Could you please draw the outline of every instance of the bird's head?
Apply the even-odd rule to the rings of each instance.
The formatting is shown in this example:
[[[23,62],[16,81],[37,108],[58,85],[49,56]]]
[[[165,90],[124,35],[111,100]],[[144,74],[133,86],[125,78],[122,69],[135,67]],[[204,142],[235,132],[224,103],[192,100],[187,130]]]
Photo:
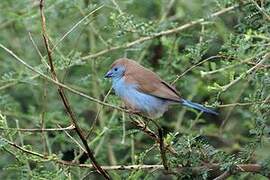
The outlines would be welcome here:
[[[125,61],[127,60],[123,59],[118,59],[120,60],[116,60],[111,66],[111,69],[106,73],[105,78],[119,79],[123,77],[125,73],[126,69],[126,63]]]

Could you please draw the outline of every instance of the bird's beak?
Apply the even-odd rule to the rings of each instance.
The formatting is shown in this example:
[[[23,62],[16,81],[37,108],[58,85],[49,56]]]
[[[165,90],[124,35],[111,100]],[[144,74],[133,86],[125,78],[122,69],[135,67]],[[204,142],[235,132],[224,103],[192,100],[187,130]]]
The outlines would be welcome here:
[[[105,76],[105,78],[111,78],[113,73],[110,71],[108,71]]]

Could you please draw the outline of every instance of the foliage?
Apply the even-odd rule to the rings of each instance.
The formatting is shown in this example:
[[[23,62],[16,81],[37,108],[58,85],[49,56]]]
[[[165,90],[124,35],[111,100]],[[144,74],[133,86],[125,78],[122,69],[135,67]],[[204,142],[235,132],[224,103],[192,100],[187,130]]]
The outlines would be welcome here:
[[[59,78],[62,83],[94,98],[121,107],[121,101],[111,93],[107,96],[111,84],[102,77],[116,58],[125,57],[134,59],[157,73],[166,81],[174,84],[184,97],[217,109],[221,114],[217,117],[199,113],[193,110],[174,106],[157,122],[164,130],[164,143],[174,149],[176,153],[166,152],[172,172],[168,173],[160,170],[137,168],[122,170],[117,169],[108,171],[112,179],[211,179],[229,171],[232,179],[268,179],[270,170],[269,156],[270,112],[270,62],[270,2],[266,0],[239,1],[235,0],[210,0],[206,1],[196,0],[185,1],[165,0],[122,0],[79,0],[75,1],[61,0],[45,0],[45,8],[47,30],[53,50],[53,61]],[[55,84],[41,77],[25,67],[0,47],[0,179],[103,179],[99,174],[86,168],[79,167],[77,163],[86,164],[92,163],[83,152],[81,142],[73,129],[64,130],[60,128],[70,127],[70,119],[59,97]],[[159,146],[150,136],[135,125],[129,115],[110,107],[101,105],[88,99],[65,90],[80,127],[88,137],[88,143],[100,165],[114,167],[118,165],[161,165]],[[0,0],[0,43],[11,50],[19,57],[39,71],[50,77],[47,55],[43,40],[39,7],[39,1],[25,0],[18,1]],[[261,168],[255,174],[251,172],[240,172],[238,165],[255,164]],[[175,29],[201,18],[205,18],[200,22],[173,33],[158,35],[156,34]],[[238,6],[215,17],[211,15],[232,6]],[[157,133],[155,126],[149,122],[148,127],[152,132]],[[97,8],[100,8],[81,22],[79,21]],[[60,161],[77,164],[72,166],[61,164]],[[41,128],[58,130],[39,132]],[[206,165],[218,165],[213,169]]]

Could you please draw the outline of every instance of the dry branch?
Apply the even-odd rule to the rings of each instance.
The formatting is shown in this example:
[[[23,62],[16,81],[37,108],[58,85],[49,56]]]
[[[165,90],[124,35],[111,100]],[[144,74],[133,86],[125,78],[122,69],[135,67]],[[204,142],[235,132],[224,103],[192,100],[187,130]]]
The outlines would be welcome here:
[[[110,179],[108,173],[104,170],[100,166],[95,158],[93,153],[89,146],[85,137],[77,122],[77,120],[73,111],[71,108],[69,101],[66,96],[63,87],[59,86],[58,87],[58,92],[67,112],[69,115],[74,126],[75,126],[75,130],[85,147],[87,154],[89,158],[92,162],[93,166],[100,174],[104,176],[105,179]],[[40,0],[40,10],[42,29],[42,33],[44,42],[48,57],[48,61],[50,66],[50,71],[53,79],[57,82],[59,82],[54,66],[52,56],[52,51],[49,44],[49,40],[46,29],[46,19],[44,13],[44,0]]]

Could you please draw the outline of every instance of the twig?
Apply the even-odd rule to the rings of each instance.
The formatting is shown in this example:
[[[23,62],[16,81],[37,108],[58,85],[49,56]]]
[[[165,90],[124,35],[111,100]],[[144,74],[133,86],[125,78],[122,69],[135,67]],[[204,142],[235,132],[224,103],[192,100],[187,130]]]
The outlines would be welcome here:
[[[33,67],[28,64],[23,60],[20,58],[9,49],[5,47],[5,46],[0,43],[0,47],[3,49],[15,58],[15,60],[16,60],[25,66],[32,71],[38,74],[43,78],[55,84],[56,85],[66,89],[73,93],[85,98],[89,100],[105,106],[114,108],[115,109],[122,111],[128,112],[128,111],[120,107],[110,104],[103,102],[95,98],[89,96],[70,87],[60,82],[53,79],[41,72],[37,70]]]
[[[157,127],[158,133],[159,143],[160,153],[162,161],[162,163],[164,167],[164,168],[167,172],[169,169],[169,168],[166,155],[166,150],[164,146],[164,141],[163,130],[159,124],[154,120],[150,119],[147,120],[149,120]]]
[[[184,71],[181,75],[177,75],[177,78],[172,82],[172,86],[174,84],[182,77],[190,71],[196,67],[206,62],[207,61],[218,58],[223,57],[220,55],[215,55],[217,56],[212,56],[201,61],[192,66]]]
[[[164,146],[164,140],[163,129],[159,126],[157,126],[158,130],[159,138],[160,143],[159,144],[160,152],[163,165],[165,170],[168,171],[169,169],[169,168],[166,155],[166,150]]]
[[[44,159],[48,159],[45,155],[32,151],[24,148],[8,140],[0,137],[1,140],[14,147],[25,153],[33,155]]]
[[[169,13],[175,2],[175,0],[171,0],[168,4],[166,1],[167,6],[165,7],[165,11],[162,15],[159,22],[163,22],[166,18]]]
[[[257,69],[257,68],[261,66],[265,61],[269,59],[270,55],[270,53],[268,53],[264,55],[262,60],[254,66],[248,70],[244,73],[239,76],[239,77],[232,81],[228,84],[221,87],[222,88],[222,92],[224,92],[234,85],[235,84],[242,79],[247,75],[254,71],[255,73]]]
[[[260,65],[260,68],[270,68],[270,65],[262,65],[264,64]],[[251,65],[255,65],[257,64],[253,62],[249,62],[247,64]]]
[[[202,19],[197,19],[199,20],[192,21],[176,28],[167,30],[156,34],[157,35],[151,36],[143,37],[134,41],[130,42],[125,45],[115,46],[116,47],[111,47],[107,49],[102,50],[94,54],[92,54],[82,57],[82,60],[85,60],[98,57],[105,54],[110,52],[113,51],[124,48],[128,48],[135,45],[143,42],[149,40],[162,36],[168,35],[179,32],[193,26],[204,22],[206,20]],[[237,4],[236,6],[232,6],[224,9],[212,14],[210,17],[217,17],[225,13],[233,10],[239,6]],[[10,87],[17,84],[19,82],[14,82],[1,87],[0,86],[0,90]],[[73,25],[72,30],[70,29],[67,34],[63,36],[61,41],[71,32],[74,30],[74,26]],[[36,75],[30,79],[33,79],[39,76],[43,76],[39,73],[39,75]],[[81,24],[79,22],[74,25],[76,26],[77,24]],[[55,45],[53,49],[56,47]]]
[[[227,124],[230,119],[229,118],[233,112],[236,106],[231,106],[228,110],[226,114],[224,119],[223,119],[219,128],[219,133],[222,134],[224,129],[225,129],[226,124]],[[251,80],[251,77],[248,77],[248,80],[244,82],[244,83],[241,89],[238,91],[237,96],[236,96],[233,98],[235,103],[238,102],[242,95],[246,90],[246,89],[248,86]]]
[[[0,91],[15,85],[20,82],[22,82],[20,80],[16,80],[13,82],[11,82],[0,87]],[[41,75],[37,74],[31,77],[30,78],[31,80],[35,79]],[[0,46],[1,48],[1,44]]]
[[[64,92],[64,91],[63,87],[59,86],[58,87],[58,92],[63,103],[70,117],[73,124],[74,124],[76,133],[77,133],[85,147],[88,156],[91,160],[94,167],[100,174],[104,176],[105,179],[110,179],[110,178],[106,171],[101,168],[95,158],[92,151],[89,147],[87,141],[82,132],[82,131],[77,123],[77,121],[75,117],[75,115],[72,110],[69,102]],[[40,0],[40,11],[42,28],[42,32],[43,38],[47,53],[50,67],[51,74],[53,79],[57,82],[59,82],[54,67],[52,57],[52,51],[49,45],[49,41],[46,29],[46,19],[44,13],[44,0]]]
[[[270,20],[270,16],[269,13],[268,15],[266,11],[265,13],[265,10],[258,5],[254,0],[251,0],[251,1],[256,7],[268,20],[269,22]]]
[[[143,132],[151,138],[155,140],[157,144],[160,144],[160,140],[158,136],[150,129],[148,128],[146,124],[140,121],[136,120],[132,118],[131,117],[132,121],[131,122]],[[164,144],[165,149],[166,149],[173,154],[176,155],[177,153],[171,146],[164,143],[165,145]]]
[[[41,59],[41,63],[43,63],[49,70],[50,67],[47,63],[45,59],[42,55],[40,51],[33,38],[31,34],[31,32],[28,32],[29,37],[32,43],[38,54]]]
[[[214,180],[225,180],[227,178],[231,175],[230,171],[225,171],[225,172],[218,176],[219,177],[214,178]]]
[[[239,62],[240,63],[229,65],[228,65],[224,67],[217,69],[205,72],[203,70],[201,73],[202,76],[212,75],[213,74],[225,71],[225,70],[230,69],[235,67],[246,63],[250,61],[252,58],[248,58],[244,60]]]
[[[88,134],[86,136],[87,140],[88,138],[94,129],[97,122],[99,116],[102,109],[102,107],[101,105],[98,109],[98,111],[92,124],[89,131],[88,130]],[[106,94],[102,102],[105,103],[105,102],[107,99],[107,98],[109,95],[112,89],[112,86]]]
[[[5,130],[9,131],[11,130],[23,132],[38,132],[42,133],[44,131],[64,131],[69,130],[73,130],[76,128],[72,125],[69,126],[64,128],[54,128],[42,129],[36,128],[30,129],[14,128],[0,128],[0,130]]]
[[[237,103],[225,104],[221,105],[217,105],[216,107],[223,108],[234,106],[248,106],[256,104],[266,103],[270,103],[270,100],[264,99],[266,100],[260,101],[249,102]]]
[[[93,14],[102,8],[104,5],[102,5],[100,6],[94,10],[90,12],[90,13],[85,16],[79,21],[68,30],[60,39],[61,40],[58,40],[55,44],[52,49],[52,52],[58,45],[58,44],[62,42],[74,29],[86,19]]]
[[[31,77],[34,79],[40,76],[45,79],[51,82],[56,85],[60,86],[71,92],[89,100],[102,105],[105,106],[121,111],[128,113],[129,113],[129,111],[118,106],[104,102],[92,97],[85,94],[62,83],[54,80],[48,76],[37,70],[33,67],[17,56],[17,55],[0,43],[0,47],[3,49],[12,56],[20,63],[32,71],[38,74]],[[270,102],[270,101],[254,101],[256,102],[251,102],[235,103],[229,104],[217,105],[217,107],[224,108],[232,106],[247,106],[260,103],[266,103]],[[262,66],[257,64],[258,68],[259,67]],[[3,87],[0,87],[0,91],[2,88]]]
[[[48,156],[29,150],[22,147],[6,139],[2,138],[1,139],[1,140],[12,146],[25,153],[33,155],[48,161],[54,161],[59,164],[69,166],[73,166],[83,168],[87,168],[92,170],[96,170],[94,166],[90,164],[79,164],[57,159],[57,157]],[[142,164],[138,165],[126,165],[106,166],[100,166],[105,170],[120,170],[118,171],[125,170],[140,170],[138,169],[149,170],[157,169],[161,170],[164,169],[164,165],[149,165]],[[259,173],[263,170],[263,166],[259,164],[238,164],[234,170],[235,174],[237,172],[244,172]],[[174,167],[173,169],[177,169],[179,173],[180,172],[186,170],[197,171],[208,168],[211,171],[215,171],[220,169],[220,165],[218,164],[204,164],[203,166],[191,167],[183,167],[180,165]]]
[[[23,136],[20,131],[17,133],[20,141],[21,146],[24,146],[24,141]],[[32,176],[33,174],[31,173],[33,173],[30,167],[29,161],[28,158],[25,162],[27,168],[29,172],[29,175]],[[15,123],[16,121],[16,128],[20,129],[18,128],[20,128],[19,123],[19,122],[16,118]]]
[[[139,44],[152,39],[157,38],[161,36],[165,36],[177,33],[193,26],[197,25],[206,21],[206,19],[205,18],[201,18],[190,22],[178,27],[164,31],[159,32],[149,36],[142,37],[138,39],[119,46],[109,47],[96,53],[92,54],[82,57],[82,60],[86,60],[100,56],[113,51],[134,46],[134,45]],[[210,15],[209,18],[214,18],[219,16],[225,13],[233,10],[237,8],[238,6],[239,5],[235,5],[221,10]]]
[[[119,14],[123,14],[123,12],[120,7],[116,2],[115,0],[111,0],[111,1],[115,6],[119,13]]]
[[[46,100],[48,100],[47,95],[48,91],[47,93],[48,88],[47,85],[48,84],[46,80],[43,80],[43,88],[42,105],[42,110],[40,120],[40,125],[42,129],[45,129],[45,116],[47,109],[47,105],[48,101]],[[51,149],[48,142],[49,140],[45,134],[44,130],[43,132],[42,130],[41,137],[42,135],[41,140],[44,147],[44,152],[46,152],[46,148],[51,155]]]
[[[64,129],[65,134],[78,145],[83,152],[87,153],[87,152],[78,141],[74,138],[65,130]],[[58,125],[59,128],[62,128],[60,127],[62,126]]]
[[[160,127],[158,123],[151,119],[140,114],[134,113],[134,114],[139,116],[143,118],[149,122],[153,122],[153,123],[156,127],[158,131],[158,135],[157,135],[147,127],[148,122],[147,124],[146,124],[137,120],[134,120],[131,116],[131,119],[134,121],[131,121],[136,123],[135,125],[139,127],[142,131],[149,135],[159,144],[160,153],[163,165],[165,170],[168,171],[169,169],[169,168],[166,156],[166,152],[167,146],[164,145],[164,141],[163,132],[162,128]]]

